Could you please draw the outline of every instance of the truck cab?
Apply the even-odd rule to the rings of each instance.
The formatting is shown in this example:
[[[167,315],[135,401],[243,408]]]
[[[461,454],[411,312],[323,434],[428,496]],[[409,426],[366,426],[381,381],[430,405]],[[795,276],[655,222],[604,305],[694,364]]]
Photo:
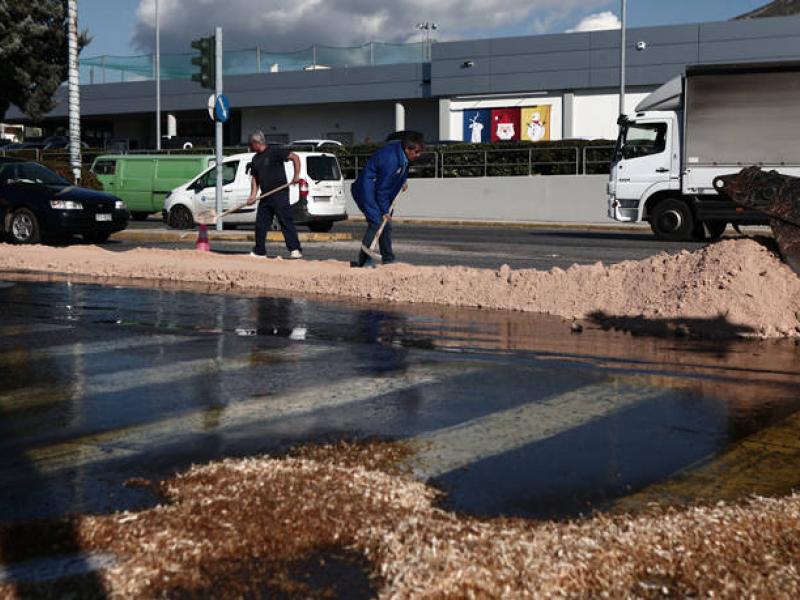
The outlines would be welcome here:
[[[631,118],[620,119],[620,131],[612,164],[608,189],[609,217],[622,222],[640,222],[651,216],[647,210],[648,200],[657,195],[680,190],[680,160],[679,121],[677,113],[664,111],[638,112]],[[677,228],[682,215],[671,212],[664,217],[676,221],[667,227]]]

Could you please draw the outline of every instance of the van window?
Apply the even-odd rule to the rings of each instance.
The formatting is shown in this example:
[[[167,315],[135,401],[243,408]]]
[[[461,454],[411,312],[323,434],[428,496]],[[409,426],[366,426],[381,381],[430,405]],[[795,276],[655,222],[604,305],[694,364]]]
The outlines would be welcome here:
[[[112,160],[99,160],[94,164],[93,171],[96,175],[114,175],[116,170],[116,161]]]
[[[338,181],[341,177],[341,173],[338,162],[335,157],[329,156],[307,156],[307,171],[309,178],[315,181]]]
[[[236,180],[236,173],[239,165],[239,161],[231,161],[223,163],[223,185],[230,185]],[[198,180],[198,186],[202,189],[216,186],[216,179],[217,169],[214,167],[201,176]]]

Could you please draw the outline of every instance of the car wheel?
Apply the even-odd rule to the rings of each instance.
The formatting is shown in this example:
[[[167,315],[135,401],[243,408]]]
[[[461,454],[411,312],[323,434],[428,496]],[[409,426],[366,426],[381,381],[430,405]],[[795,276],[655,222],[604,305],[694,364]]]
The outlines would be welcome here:
[[[145,212],[131,212],[131,216],[133,220],[140,221],[146,221],[151,213]]]
[[[650,219],[651,229],[658,239],[670,241],[685,241],[692,240],[692,234],[694,230],[694,214],[686,201],[675,198],[667,198],[659,203],[653,210]]]
[[[185,205],[177,205],[170,210],[168,222],[169,222],[169,226],[175,229],[190,229],[194,227],[194,220],[191,212]]]
[[[313,222],[308,224],[309,229],[313,232],[324,233],[330,232],[333,226],[333,221],[326,221],[324,222]]]
[[[41,232],[37,217],[32,211],[26,208],[21,208],[14,212],[11,218],[9,231],[12,242],[18,244],[35,244],[41,242]]]
[[[82,234],[83,240],[88,243],[93,244],[101,244],[107,242],[111,234],[108,232],[93,232]]]

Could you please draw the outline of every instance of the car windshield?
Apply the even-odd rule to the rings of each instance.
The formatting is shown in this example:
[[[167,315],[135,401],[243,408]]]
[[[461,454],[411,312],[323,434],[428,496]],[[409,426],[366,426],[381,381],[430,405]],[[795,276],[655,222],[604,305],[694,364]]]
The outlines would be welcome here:
[[[31,183],[49,185],[70,185],[68,181],[44,166],[34,162],[9,162],[0,164],[0,182],[11,183]]]
[[[307,159],[307,171],[310,178],[315,181],[338,181],[341,177],[341,173],[338,162],[335,157],[329,156],[309,156]]]

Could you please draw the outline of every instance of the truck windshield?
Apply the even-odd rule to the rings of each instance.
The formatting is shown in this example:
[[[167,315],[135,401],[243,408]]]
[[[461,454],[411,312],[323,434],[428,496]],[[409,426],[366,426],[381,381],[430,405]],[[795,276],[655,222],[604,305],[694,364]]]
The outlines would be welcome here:
[[[644,156],[658,154],[664,151],[666,146],[667,123],[640,123],[630,122],[621,129],[617,147],[617,157],[627,160]]]

